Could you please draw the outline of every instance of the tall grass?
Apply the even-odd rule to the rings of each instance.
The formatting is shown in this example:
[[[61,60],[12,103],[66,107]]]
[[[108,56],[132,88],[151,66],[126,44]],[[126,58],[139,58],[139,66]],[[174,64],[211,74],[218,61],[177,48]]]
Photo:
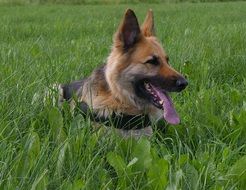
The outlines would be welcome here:
[[[82,4],[116,4],[139,3],[171,3],[190,2],[194,3],[207,2],[221,2],[238,1],[236,0],[0,0],[0,4],[20,5],[35,4],[73,4],[77,5]],[[244,0],[239,0],[242,1],[246,1]]]
[[[108,131],[105,127],[95,130],[91,121],[78,115],[73,115],[65,104],[62,113],[51,99],[44,100],[43,95],[44,89],[57,82],[65,83],[87,76],[107,58],[112,42],[112,36],[118,25],[125,10],[129,5],[71,6],[57,5],[0,7],[0,148],[0,189],[38,190],[49,189],[90,189],[149,189],[236,190],[245,190],[246,172],[246,78],[246,54],[246,2],[233,3],[172,4],[130,5],[135,11],[141,23],[149,7],[154,10],[157,36],[169,55],[172,66],[188,77],[189,87],[180,94],[172,94],[175,106],[182,120],[181,125],[173,126],[163,123],[163,128],[168,126],[169,130],[164,133],[157,129],[151,139],[127,140],[120,138],[113,132]]]

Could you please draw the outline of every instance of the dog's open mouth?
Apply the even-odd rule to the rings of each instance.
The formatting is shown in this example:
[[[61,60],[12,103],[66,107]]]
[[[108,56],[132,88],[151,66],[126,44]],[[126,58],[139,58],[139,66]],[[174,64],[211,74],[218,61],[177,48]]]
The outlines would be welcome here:
[[[150,99],[151,103],[158,108],[163,110],[164,111],[163,115],[165,120],[169,123],[175,125],[180,123],[180,119],[173,105],[173,103],[170,97],[167,92],[159,88],[148,82],[144,82],[144,86],[147,93],[149,94],[151,98]]]

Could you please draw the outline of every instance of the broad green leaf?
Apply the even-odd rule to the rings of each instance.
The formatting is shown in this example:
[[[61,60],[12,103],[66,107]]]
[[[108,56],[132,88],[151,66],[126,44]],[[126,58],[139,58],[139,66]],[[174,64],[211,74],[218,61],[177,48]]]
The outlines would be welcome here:
[[[69,144],[70,143],[66,142],[65,143],[60,150],[58,155],[57,162],[56,171],[59,176],[62,174],[62,170],[64,167],[64,163],[67,150],[69,148]]]
[[[22,158],[20,164],[19,162],[18,170],[21,176],[22,175],[26,175],[28,170],[33,167],[33,166],[37,160],[40,152],[40,142],[38,134],[32,131],[31,131],[26,140],[23,152]]]
[[[145,138],[141,138],[135,146],[132,154],[133,159],[135,156],[138,160],[134,165],[133,167],[138,171],[144,170],[149,168],[151,164],[152,158],[150,150],[150,141]]]
[[[194,166],[188,163],[184,166],[184,176],[186,183],[188,187],[186,188],[193,189],[197,189],[197,188],[199,177],[198,171],[196,170]]]
[[[65,140],[65,136],[66,136],[64,131],[63,130],[63,118],[61,113],[56,107],[50,109],[48,115],[48,119],[52,133],[54,139],[55,139],[59,142],[63,142]]]
[[[124,161],[121,156],[113,152],[109,152],[107,155],[107,160],[109,163],[115,170],[118,176],[122,176],[123,175],[126,168],[127,167]]]
[[[168,182],[168,177],[169,165],[168,161],[167,161],[163,159],[160,159],[156,161],[153,161],[151,166],[147,174],[148,178],[148,183],[150,183],[151,187],[151,189],[159,189],[161,190],[165,188]]]
[[[117,188],[120,189],[125,189],[127,186],[127,181],[126,181],[127,179],[125,178],[126,174],[126,167],[127,167],[124,161],[121,156],[113,152],[109,152],[107,155],[107,160],[111,166],[115,169],[116,172],[118,177],[118,181]]]

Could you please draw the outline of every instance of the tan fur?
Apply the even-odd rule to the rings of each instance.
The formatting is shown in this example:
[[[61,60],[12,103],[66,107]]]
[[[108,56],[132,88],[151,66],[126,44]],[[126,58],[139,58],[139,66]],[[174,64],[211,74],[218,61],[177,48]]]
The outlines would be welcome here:
[[[143,33],[144,36],[146,37],[155,36],[155,32],[154,21],[153,11],[150,9],[147,13],[145,20],[141,27],[141,29]]]
[[[105,68],[105,77],[108,87],[95,76],[92,75],[83,87],[82,91],[83,91],[80,101],[84,101],[94,109],[100,116],[104,115],[105,116],[109,115],[113,112],[120,113],[126,113],[134,115],[147,112],[151,116],[155,116],[159,117],[159,110],[152,105],[136,97],[133,87],[129,81],[137,74],[142,74],[148,76],[160,75],[164,77],[170,77],[180,75],[178,72],[171,68],[167,61],[167,56],[161,45],[155,36],[154,22],[153,17],[153,12],[150,10],[147,14],[146,18],[141,28],[141,31],[138,37],[138,41],[134,47],[125,54],[122,39],[122,30],[124,30],[128,22],[136,22],[128,19],[132,19],[131,12],[127,11],[112,41],[114,41],[110,55],[108,56]],[[144,63],[154,55],[159,57],[160,62],[160,66],[147,65],[142,63]]]

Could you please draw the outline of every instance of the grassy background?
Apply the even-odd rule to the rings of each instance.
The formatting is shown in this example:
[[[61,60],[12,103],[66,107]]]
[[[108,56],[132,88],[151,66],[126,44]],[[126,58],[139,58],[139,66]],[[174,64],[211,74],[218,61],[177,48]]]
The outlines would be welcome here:
[[[17,5],[36,4],[73,4],[77,5],[81,4],[85,5],[86,4],[119,4],[136,3],[134,4],[141,3],[171,3],[190,2],[194,3],[205,2],[219,2],[238,1],[246,1],[244,0],[0,0],[0,4],[8,4]]]
[[[0,154],[0,189],[138,189],[205,189],[237,189],[244,190],[246,178],[246,158],[245,154],[246,124],[246,65],[246,11],[246,3],[185,4],[82,6],[30,6],[0,7]],[[78,115],[74,117],[66,111],[63,117],[58,109],[49,101],[43,102],[42,94],[45,88],[56,82],[67,82],[86,76],[107,57],[112,41],[112,36],[127,6],[133,8],[142,22],[148,7],[154,10],[158,37],[169,54],[172,66],[189,77],[189,86],[182,94],[173,94],[176,107],[182,119],[182,124],[178,126],[170,126],[168,132],[164,134],[159,131],[149,140],[143,139],[137,143],[132,140],[123,140],[114,135],[105,133],[103,129],[96,131],[92,130],[90,121],[85,120]]]

